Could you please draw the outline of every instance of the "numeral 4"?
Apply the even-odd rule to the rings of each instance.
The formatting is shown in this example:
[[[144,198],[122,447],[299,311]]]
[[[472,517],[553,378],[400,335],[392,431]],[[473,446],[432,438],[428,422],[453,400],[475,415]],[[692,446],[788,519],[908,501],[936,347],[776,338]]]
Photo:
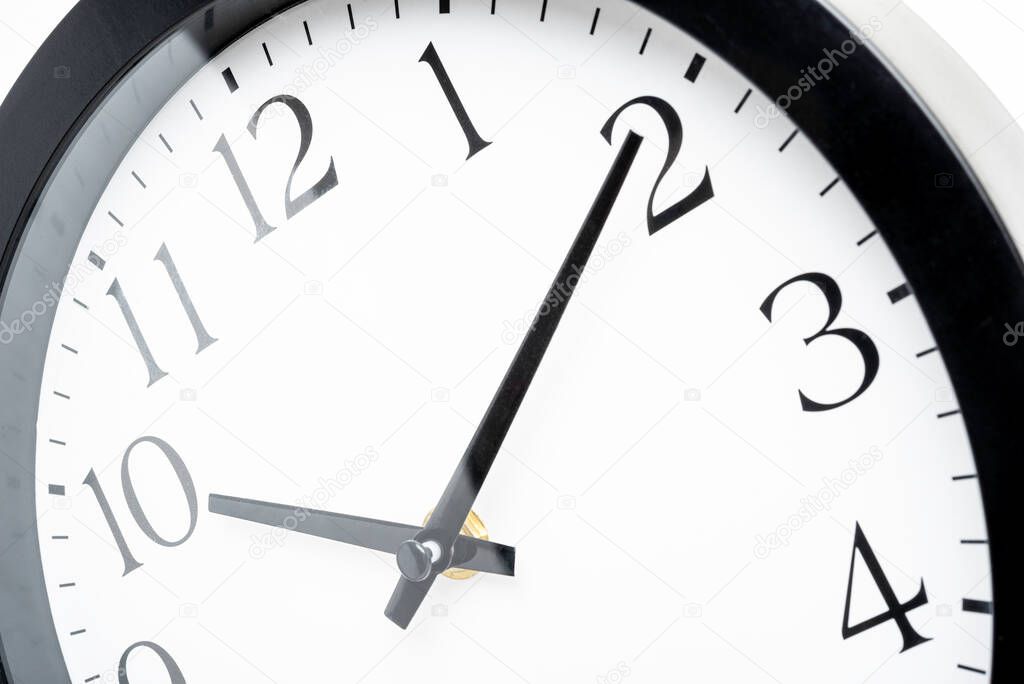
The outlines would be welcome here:
[[[922,606],[928,602],[922,578],[919,591],[914,598],[905,603],[900,603],[877,558],[858,522],[856,526],[845,605],[842,628],[842,636],[844,640],[892,620],[899,628],[903,641],[901,653],[931,640],[922,636],[915,631],[907,616],[910,611]],[[856,625],[849,624],[854,569],[858,552],[860,553],[889,610]]]

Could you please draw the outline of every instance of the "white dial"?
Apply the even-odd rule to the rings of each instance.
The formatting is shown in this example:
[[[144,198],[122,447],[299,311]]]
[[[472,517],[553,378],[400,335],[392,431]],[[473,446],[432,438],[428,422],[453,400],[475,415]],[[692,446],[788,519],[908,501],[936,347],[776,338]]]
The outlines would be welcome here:
[[[43,377],[36,474],[41,555],[54,622],[72,681],[272,682],[528,681],[864,682],[951,681],[969,665],[984,680],[993,630],[986,528],[973,458],[949,378],[907,281],[863,210],[823,156],[737,72],[676,27],[627,2],[522,2],[436,4],[308,0],[246,34],[202,68],[158,113],[116,170],[86,230],[58,307]],[[644,137],[599,241],[474,508],[493,541],[516,549],[515,576],[440,577],[405,632],[382,615],[399,574],[393,555],[211,513],[210,495],[232,496],[420,526],[435,505],[540,308],[558,305],[544,296],[631,130]],[[679,141],[682,149],[662,180],[658,177]],[[614,118],[610,144],[600,133]]]

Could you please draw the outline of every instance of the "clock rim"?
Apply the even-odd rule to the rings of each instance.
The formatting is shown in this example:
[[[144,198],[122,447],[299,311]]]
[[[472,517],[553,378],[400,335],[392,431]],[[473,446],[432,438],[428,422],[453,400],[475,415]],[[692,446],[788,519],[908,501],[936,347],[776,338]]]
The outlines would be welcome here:
[[[978,470],[988,527],[995,603],[1008,609],[995,611],[991,681],[1012,681],[1019,669],[1012,657],[1008,613],[1013,571],[1020,566],[1012,559],[1011,454],[1018,452],[1024,435],[1013,409],[1024,380],[1024,358],[1002,343],[1003,324],[1024,320],[1024,267],[1004,225],[961,153],[913,92],[879,54],[868,46],[854,51],[835,79],[817,84],[786,111],[833,166],[879,230],[910,283],[940,349],[960,401]],[[0,173],[5,179],[0,196],[0,279],[5,293],[21,235],[51,175],[74,139],[116,84],[164,39],[212,8],[242,11],[247,18],[244,26],[231,27],[222,35],[199,36],[211,57],[247,30],[302,0],[166,0],[144,4],[133,0],[81,0],[36,53],[0,108]],[[743,74],[764,94],[785,93],[806,66],[818,63],[824,45],[838,48],[850,35],[846,22],[818,0],[631,0],[681,28]],[[6,684],[10,658],[18,662],[17,672],[29,672],[21,654],[4,653],[0,632],[0,682]],[[95,42],[112,23],[124,29],[119,43]],[[57,642],[48,605],[36,606],[43,628]],[[934,179],[937,173],[952,173],[957,182],[953,188],[940,188]],[[73,65],[70,79],[55,78],[54,65]],[[971,264],[983,265],[963,278]]]

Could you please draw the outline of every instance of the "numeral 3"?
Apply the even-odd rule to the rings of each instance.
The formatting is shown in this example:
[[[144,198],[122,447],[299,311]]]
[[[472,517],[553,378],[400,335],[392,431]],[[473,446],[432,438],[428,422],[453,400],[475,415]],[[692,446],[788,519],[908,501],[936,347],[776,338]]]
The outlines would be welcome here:
[[[829,276],[819,273],[808,273],[794,278],[781,285],[767,297],[760,309],[770,323],[773,318],[773,311],[775,300],[784,289],[798,282],[807,282],[819,288],[826,298],[829,308],[829,317],[824,327],[816,334],[804,340],[807,346],[825,336],[838,336],[851,342],[861,354],[865,368],[862,383],[855,393],[846,399],[832,404],[819,403],[807,397],[803,392],[799,390],[799,395],[804,412],[820,412],[838,408],[854,400],[866,391],[876,378],[880,365],[880,361],[877,347],[867,334],[855,329],[830,329],[841,311],[842,305],[842,295],[838,284]]]

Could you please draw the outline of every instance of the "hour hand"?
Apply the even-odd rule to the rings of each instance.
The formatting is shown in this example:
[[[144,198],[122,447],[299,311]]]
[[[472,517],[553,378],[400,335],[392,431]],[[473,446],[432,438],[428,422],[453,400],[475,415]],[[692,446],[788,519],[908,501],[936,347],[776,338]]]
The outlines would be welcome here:
[[[402,544],[420,532],[420,527],[373,519],[215,494],[209,496],[209,509],[211,513],[282,528],[287,530],[392,554],[396,554]],[[456,567],[485,573],[514,576],[515,548],[460,534],[456,545]]]

